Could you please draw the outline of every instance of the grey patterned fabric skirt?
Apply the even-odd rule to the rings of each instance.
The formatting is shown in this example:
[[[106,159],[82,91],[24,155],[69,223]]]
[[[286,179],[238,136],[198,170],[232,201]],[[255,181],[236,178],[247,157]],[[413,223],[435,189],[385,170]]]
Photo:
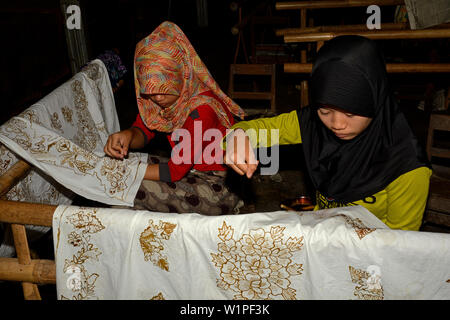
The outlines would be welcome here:
[[[144,179],[137,193],[134,204],[134,209],[162,212],[187,213],[199,213],[205,215],[212,215],[235,214],[239,213],[239,209],[244,203],[237,194],[230,191],[230,187],[227,184],[226,171],[212,171],[204,172],[195,170],[191,170],[187,175],[180,180],[175,182],[168,182],[145,180]],[[152,164],[169,161],[167,159],[156,156],[149,155],[148,163]]]

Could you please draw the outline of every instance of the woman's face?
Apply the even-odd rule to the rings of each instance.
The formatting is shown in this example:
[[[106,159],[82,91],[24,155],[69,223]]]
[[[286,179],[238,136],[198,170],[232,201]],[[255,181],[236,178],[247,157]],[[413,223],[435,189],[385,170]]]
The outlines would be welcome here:
[[[347,112],[347,111],[332,107],[320,107],[317,112],[320,119],[326,127],[334,133],[339,139],[346,140],[351,140],[357,136],[366,129],[372,120],[372,118],[361,116]]]
[[[168,94],[142,94],[141,96],[146,99],[150,99],[151,100],[159,106],[164,109],[169,107],[173,105],[177,100],[179,97],[178,95]]]

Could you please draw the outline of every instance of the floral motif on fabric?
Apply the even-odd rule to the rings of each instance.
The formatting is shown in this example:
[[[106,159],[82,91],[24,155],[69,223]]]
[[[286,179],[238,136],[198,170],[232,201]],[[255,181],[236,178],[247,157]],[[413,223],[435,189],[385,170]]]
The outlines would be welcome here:
[[[61,110],[64,118],[67,123],[73,124],[73,111],[69,108],[66,106],[64,106]]]
[[[67,165],[69,167],[77,170],[81,173],[85,174],[94,169],[98,162],[98,158],[93,154],[73,144],[69,140],[63,139],[59,139],[56,144],[56,150],[60,153],[61,161],[60,163],[62,166]]]
[[[73,140],[77,144],[88,151],[93,151],[96,147],[98,141],[101,141],[100,137],[97,132],[95,123],[92,118],[88,109],[88,102],[82,87],[82,83],[78,80],[74,80],[71,86],[72,90],[74,94],[74,105],[78,119],[77,129],[77,133]]]
[[[100,66],[94,63],[90,63],[82,68],[81,72],[85,73],[90,79],[95,81],[100,79],[101,77]]]
[[[97,298],[95,295],[95,285],[96,281],[99,277],[99,273],[91,272],[87,269],[86,262],[91,261],[99,261],[98,257],[103,253],[96,247],[91,238],[95,234],[105,229],[105,227],[101,222],[96,215],[98,209],[94,208],[80,208],[80,210],[68,216],[65,220],[72,225],[74,230],[68,234],[67,239],[69,244],[78,249],[77,252],[73,255],[71,260],[65,258],[63,272],[69,275],[65,285],[75,294],[70,298],[61,295],[61,299],[66,300],[83,300]]]
[[[352,282],[356,284],[354,294],[358,299],[363,300],[384,300],[384,295],[383,288],[377,274],[371,274],[367,271],[366,271],[349,266],[349,270],[351,277]]]
[[[218,253],[211,253],[213,263],[220,271],[220,278],[216,280],[218,287],[224,290],[229,290],[235,293],[234,299],[270,299],[281,298],[287,300],[296,300],[296,290],[291,287],[292,277],[302,275],[303,265],[293,261],[293,253],[302,249],[303,243],[303,237],[290,237],[285,241],[284,236],[285,227],[273,226],[268,231],[262,228],[252,229],[235,240],[233,236],[235,230],[224,221],[222,227],[218,229],[218,237],[221,241],[218,245]]]
[[[54,112],[51,117],[51,124],[52,128],[53,128],[58,131],[62,133],[64,133],[62,129],[62,125],[60,120],[59,119],[58,113]]]
[[[367,235],[372,232],[376,230],[376,228],[369,228],[364,225],[362,221],[358,218],[354,219],[348,216],[343,214],[335,215],[343,217],[347,224],[349,224],[355,231],[359,238],[360,239],[362,239]]]
[[[112,194],[118,193],[124,191],[128,187],[126,183],[126,178],[130,173],[130,168],[122,161],[116,159],[108,158],[103,158],[103,164],[101,168],[100,172],[102,176],[106,176],[107,179],[110,184],[109,193]]]
[[[169,271],[169,265],[167,257],[161,252],[164,250],[164,240],[169,240],[171,235],[173,231],[176,227],[176,224],[165,222],[160,220],[158,225],[154,224],[152,219],[149,220],[149,225],[141,234],[139,239],[142,250],[144,254],[144,260],[152,262],[156,266],[162,269],[162,270]]]
[[[17,159],[4,145],[0,144],[0,175],[3,175],[17,160]]]

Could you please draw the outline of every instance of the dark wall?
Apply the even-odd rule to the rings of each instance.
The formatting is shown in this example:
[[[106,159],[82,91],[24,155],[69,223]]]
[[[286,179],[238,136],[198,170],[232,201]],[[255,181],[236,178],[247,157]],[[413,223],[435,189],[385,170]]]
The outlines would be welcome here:
[[[209,69],[222,87],[226,90],[229,64],[233,57],[236,38],[230,32],[231,28],[237,21],[237,13],[230,10],[230,0],[208,1],[208,27],[199,27],[197,21],[196,0],[164,0],[160,1],[128,0],[80,0],[90,60],[94,58],[106,49],[115,48],[119,49],[121,57],[129,70],[128,77],[132,76],[133,58],[136,43],[150,33],[163,21],[169,20],[179,25],[186,34]],[[2,41],[2,49],[0,55],[0,93],[2,97],[0,119],[0,124],[18,114],[70,78],[71,73],[65,37],[65,22],[62,15],[59,0],[21,0],[8,2],[0,1],[0,34]]]
[[[197,17],[196,0],[80,0],[90,59],[94,58],[106,49],[117,48],[128,70],[125,89],[130,93],[126,99],[133,99],[134,91],[132,77],[134,51],[136,43],[153,31],[162,21],[169,20],[180,26],[192,43],[199,55],[223,90],[227,92],[228,84],[229,64],[233,62],[237,41],[237,37],[231,33],[231,29],[238,21],[238,12],[230,9],[231,0],[208,0],[208,27],[198,26]],[[62,17],[59,0],[18,0],[18,1],[0,1],[0,35],[3,43],[0,52],[0,94],[2,98],[0,105],[0,123],[19,113],[69,78],[71,74],[67,53],[65,34],[65,22]],[[442,62],[449,61],[449,40],[431,40],[427,41],[379,41],[388,61],[414,61],[429,62],[433,53]],[[316,25],[339,24],[364,24],[367,18],[366,8],[313,10],[310,14]],[[243,17],[261,7],[257,15],[262,16],[266,14],[289,16],[291,24],[284,27],[294,27],[299,25],[299,11],[275,11],[276,0],[236,0],[243,5]],[[300,82],[300,76],[280,72],[276,82],[287,82],[292,87]],[[429,82],[423,75],[411,76],[395,76],[396,83],[408,81]],[[394,8],[382,7],[382,21],[387,22],[393,20]],[[244,31],[248,51],[250,52],[248,26]],[[283,43],[283,39],[279,37],[271,40]],[[299,93],[291,89],[296,100]],[[268,3],[266,7],[260,6],[263,2]],[[243,62],[241,54],[238,62]]]
[[[28,1],[23,0],[10,2],[3,1],[0,5],[0,37],[2,41],[0,53],[0,94],[1,98],[0,107],[0,123],[4,122],[13,116],[19,113],[48,93],[70,77],[70,67],[68,59],[59,1],[53,0]]]
[[[122,57],[127,66],[132,66],[135,46],[137,42],[152,32],[162,22],[168,20],[177,24],[185,33],[200,56],[213,74],[222,72],[223,64],[229,64],[233,56],[235,38],[230,31],[233,24],[237,22],[237,15],[229,9],[230,1],[224,0],[208,1],[208,27],[199,27],[197,21],[196,0],[179,0],[151,1],[99,0],[97,1],[86,1],[82,3],[85,13],[86,25],[91,57],[95,56],[107,48],[115,47],[119,49]]]

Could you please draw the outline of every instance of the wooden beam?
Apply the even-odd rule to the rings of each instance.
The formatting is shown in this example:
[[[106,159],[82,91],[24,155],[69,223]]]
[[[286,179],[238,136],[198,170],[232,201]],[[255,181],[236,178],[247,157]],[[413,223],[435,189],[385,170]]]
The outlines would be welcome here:
[[[8,193],[15,185],[29,173],[31,166],[23,160],[19,160],[9,169],[0,177],[0,197],[2,197]]]
[[[367,31],[367,24],[354,24],[352,25],[338,25],[322,26],[299,28],[289,28],[279,29],[274,32],[278,36],[293,35],[307,33],[313,33],[334,32],[357,31]],[[382,23],[381,26],[381,30],[410,30],[409,23]],[[445,24],[446,26],[450,28],[450,24]]]
[[[17,258],[0,258],[0,280],[25,282],[41,284],[56,284],[56,270],[55,261],[51,260],[37,259],[33,259],[30,264],[25,265],[19,263]]]
[[[5,200],[0,200],[0,221],[9,223],[27,225],[32,225],[45,226],[52,227],[52,222],[54,210],[58,207],[56,205],[52,205],[32,203],[21,202]]]
[[[317,9],[336,8],[359,7],[366,7],[371,5],[386,6],[396,5],[400,5],[404,4],[404,0],[333,0],[324,0],[320,1],[301,1],[279,2],[276,3],[276,10],[287,10],[310,9]]]
[[[308,33],[314,33],[337,32],[346,32],[350,31],[354,32],[363,31],[369,31],[366,24],[355,24],[351,25],[336,25],[320,26],[300,28],[285,28],[276,30],[275,32],[277,36],[292,35]],[[403,30],[411,30],[409,23],[383,23],[380,30],[388,31]],[[450,29],[450,23],[443,23],[426,29],[428,30],[443,29]]]
[[[328,41],[338,36],[347,35],[357,35],[366,37],[375,40],[383,40],[406,39],[427,39],[446,38],[450,38],[450,27],[445,29],[435,29],[413,30],[383,30],[365,31],[343,32],[324,32],[304,34],[291,34],[284,36],[284,40],[286,43],[309,42]]]
[[[419,63],[415,64],[401,63],[387,63],[386,68],[388,73],[450,73],[450,63],[443,63],[439,64],[433,63]],[[312,63],[284,63],[284,72],[289,73],[311,73],[312,69]]]

